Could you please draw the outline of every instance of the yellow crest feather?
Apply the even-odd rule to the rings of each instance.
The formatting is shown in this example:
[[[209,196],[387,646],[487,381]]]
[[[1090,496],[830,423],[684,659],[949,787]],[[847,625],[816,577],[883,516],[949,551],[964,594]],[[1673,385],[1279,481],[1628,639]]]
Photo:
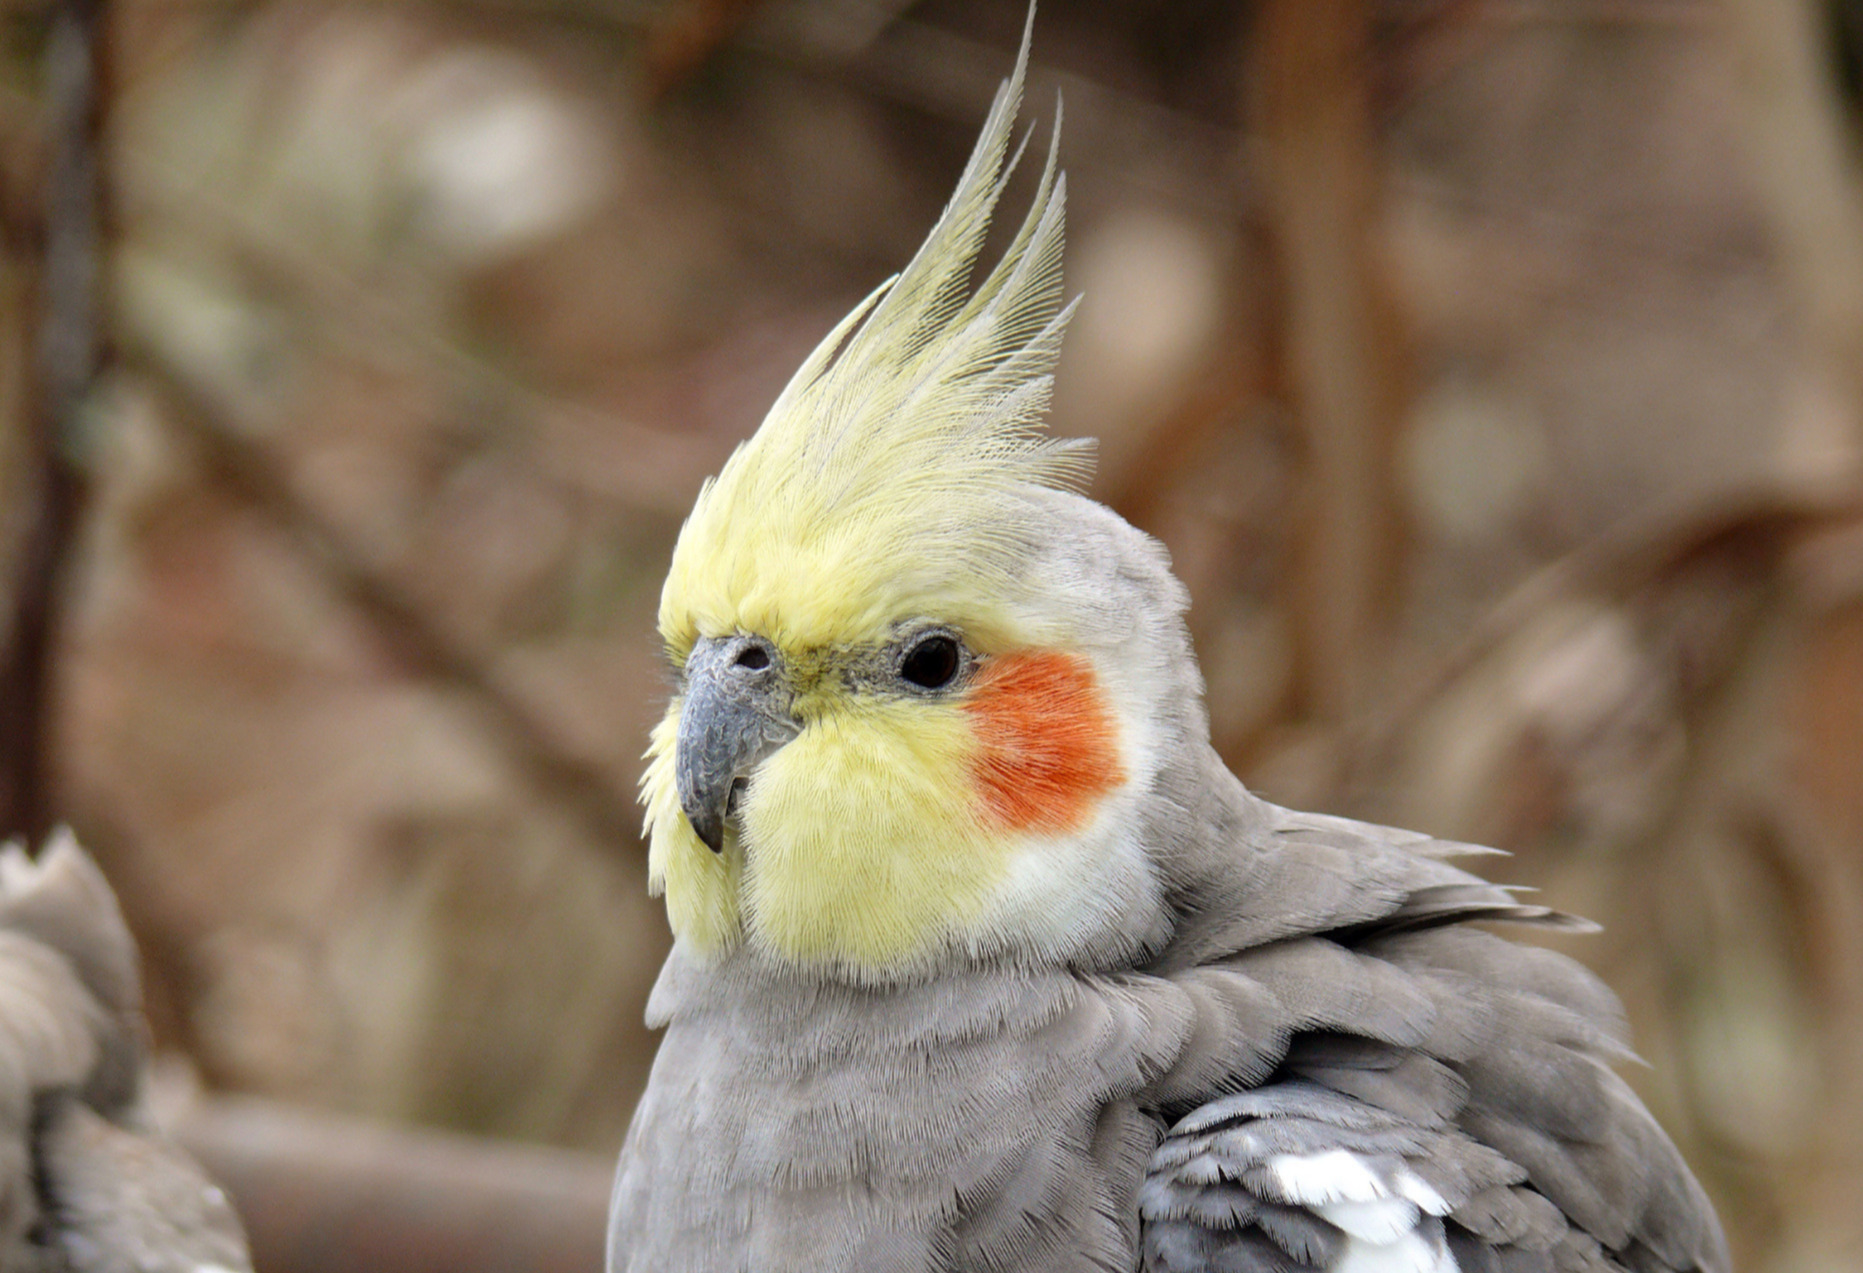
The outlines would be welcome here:
[[[1021,153],[1007,157],[1011,130],[1021,99],[1028,54],[1027,33],[1013,75],[1000,89],[955,193],[913,260],[837,325],[800,368],[756,432],[702,491],[680,535],[662,597],[660,628],[676,660],[701,636],[755,630],[785,645],[807,647],[871,638],[907,616],[936,610],[984,639],[1009,627],[1002,603],[1034,515],[1026,498],[1029,488],[1074,485],[1091,467],[1087,444],[1044,437],[1042,425],[1061,337],[1073,307],[1061,305],[1065,178],[1057,170],[1059,115],[1036,196],[1004,256],[972,291],[971,280],[994,210]]]

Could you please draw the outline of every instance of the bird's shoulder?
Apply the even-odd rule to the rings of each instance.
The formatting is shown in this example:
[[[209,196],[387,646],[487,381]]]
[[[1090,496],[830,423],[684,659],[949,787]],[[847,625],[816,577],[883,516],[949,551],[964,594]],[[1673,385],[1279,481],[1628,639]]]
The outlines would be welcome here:
[[[1470,925],[1495,920],[1570,926],[1571,921],[1453,865],[1448,858],[1478,849],[1345,819],[1266,807],[1235,860],[1233,904],[1192,916],[1177,948],[1161,955],[1155,974],[1191,998],[1197,1025],[1150,1095],[1167,1127],[1138,1196],[1147,1273],[1307,1270],[1425,1273],[1495,1269],[1719,1273],[1729,1262],[1714,1212],[1674,1146],[1612,1067],[1630,1055],[1618,1001],[1592,974],[1566,956]]]

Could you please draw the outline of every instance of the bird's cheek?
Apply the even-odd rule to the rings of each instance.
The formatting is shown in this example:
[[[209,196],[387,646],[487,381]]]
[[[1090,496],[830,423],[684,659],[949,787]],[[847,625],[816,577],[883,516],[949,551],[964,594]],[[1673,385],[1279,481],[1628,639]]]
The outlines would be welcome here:
[[[1102,798],[1126,783],[1117,720],[1088,658],[1063,651],[1032,649],[992,657],[984,666],[963,701],[975,740],[970,769],[971,782],[990,821],[1009,831],[1051,834],[1076,831],[1089,820]]]
[[[973,745],[963,721],[954,712],[915,713],[916,720],[896,720],[885,710],[819,718],[757,768],[751,778],[741,809],[747,844],[757,850],[809,844],[817,849],[917,837],[935,830],[951,831],[953,820],[971,821],[965,773]]]
[[[937,948],[946,933],[965,929],[983,910],[1007,868],[1001,838],[989,835],[974,806],[966,781],[970,732],[958,711],[912,703],[813,724],[762,764],[752,778],[742,807],[745,918],[750,937],[774,955],[805,963],[822,960],[873,970],[902,966]]]

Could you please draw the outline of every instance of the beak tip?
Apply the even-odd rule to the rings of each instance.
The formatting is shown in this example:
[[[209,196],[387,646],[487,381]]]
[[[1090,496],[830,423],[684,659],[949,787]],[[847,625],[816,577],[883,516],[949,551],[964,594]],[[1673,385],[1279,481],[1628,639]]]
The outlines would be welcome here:
[[[709,816],[693,817],[688,811],[687,819],[698,838],[714,853],[722,853],[724,837],[723,819]]]

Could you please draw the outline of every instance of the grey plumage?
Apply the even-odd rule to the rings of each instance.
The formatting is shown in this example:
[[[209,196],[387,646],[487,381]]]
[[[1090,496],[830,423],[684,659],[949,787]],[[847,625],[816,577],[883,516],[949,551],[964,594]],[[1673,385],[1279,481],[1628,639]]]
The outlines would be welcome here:
[[[0,850],[0,1273],[245,1273],[251,1268],[240,1226],[227,1199],[192,1160],[150,1128],[141,1100],[144,1034],[134,945],[107,882],[68,832],[60,832],[33,863],[17,845]]]
[[[1040,260],[1011,254],[965,301],[1019,91],[1027,44],[950,206],[896,292],[868,301],[875,330],[837,328],[681,531],[660,623],[684,679],[654,742],[646,784],[654,879],[665,889],[677,939],[647,1011],[667,1032],[623,1150],[610,1219],[610,1273],[1222,1271],[1727,1273],[1728,1255],[1712,1209],[1668,1140],[1609,1067],[1627,1055],[1621,1012],[1610,992],[1571,960],[1469,926],[1477,922],[1575,926],[1452,863],[1486,849],[1272,805],[1248,793],[1212,750],[1181,588],[1161,547],[1105,508],[1029,476],[1025,399],[1042,394],[1059,322],[1059,194],[1051,160],[1037,196]],[[787,703],[784,740],[707,685],[722,665],[759,677],[758,704]],[[961,644],[949,679],[895,676],[902,648],[929,630]],[[958,444],[974,486],[919,482],[900,463],[944,464]],[[1005,278],[1030,280],[1010,322],[991,316]],[[883,393],[910,370],[895,438]],[[1005,710],[1002,668],[1037,672]],[[931,337],[962,317],[961,358]],[[807,497],[824,473],[852,505]],[[788,491],[771,520],[750,496]],[[770,657],[734,665],[726,653],[754,645]],[[832,418],[810,434],[809,395]]]
[[[1100,973],[995,967],[914,986],[860,988],[764,970],[748,958],[697,968],[674,951],[649,1011],[670,1029],[625,1152],[615,1200],[614,1269],[1151,1269],[1160,1273],[1324,1267],[1341,1243],[1340,1231],[1279,1187],[1265,1165],[1274,1157],[1348,1152],[1386,1180],[1406,1168],[1445,1201],[1444,1216],[1417,1218],[1441,1231],[1463,1269],[1728,1269],[1713,1213],[1668,1140],[1605,1063],[1625,1054],[1616,1001],[1572,960],[1459,925],[1447,910],[1419,929],[1407,900],[1462,873],[1381,830],[1262,806],[1206,756],[1212,796],[1234,808],[1225,817],[1260,829],[1256,840],[1212,845],[1183,888],[1183,926],[1206,958],[1185,966],[1174,940],[1138,968]],[[1194,909],[1200,875],[1223,861],[1252,861],[1247,907],[1225,913]],[[1507,904],[1499,890],[1455,879],[1479,920]],[[1304,937],[1271,919],[1290,910],[1303,916]]]
[[[710,960],[675,949],[650,1000],[649,1020],[668,1029],[617,1176],[610,1258],[613,1270],[1153,1270],[1157,1273],[1324,1268],[1347,1244],[1340,1228],[1277,1183],[1267,1164],[1277,1156],[1347,1152],[1375,1176],[1407,1169],[1443,1202],[1440,1216],[1417,1209],[1417,1231],[1467,1268],[1723,1272],[1729,1261],[1711,1209],[1672,1146],[1608,1066],[1627,1054],[1618,1004],[1598,981],[1566,957],[1466,926],[1469,921],[1565,922],[1446,861],[1465,847],[1348,820],[1279,809],[1249,794],[1209,748],[1176,588],[1151,542],[1083,499],[1056,496],[1071,507],[1055,532],[1091,559],[1117,545],[1126,604],[1170,619],[1174,689],[1157,706],[1168,739],[1139,834],[1162,877],[1158,928],[1134,954],[1109,940],[1094,962],[1048,968],[1013,958],[968,962],[905,984],[862,985],[774,964],[743,948]]]

